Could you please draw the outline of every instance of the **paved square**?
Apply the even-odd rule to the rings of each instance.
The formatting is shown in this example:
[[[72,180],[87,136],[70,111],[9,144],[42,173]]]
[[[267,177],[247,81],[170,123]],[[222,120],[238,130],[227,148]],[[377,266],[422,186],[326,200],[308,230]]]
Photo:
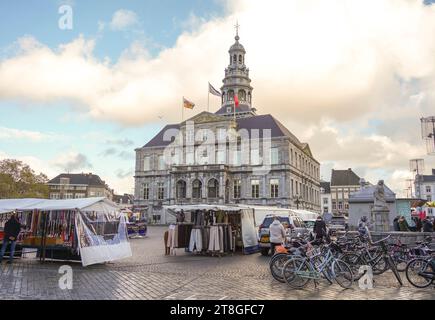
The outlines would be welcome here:
[[[3,263],[0,268],[0,298],[5,299],[137,299],[185,299],[189,300],[204,299],[214,300],[257,299],[435,299],[435,292],[434,288],[420,289],[414,288],[408,284],[403,273],[404,286],[400,287],[389,272],[383,275],[375,277],[375,286],[373,290],[364,291],[355,286],[351,289],[345,290],[335,284],[330,286],[323,282],[316,290],[312,284],[303,290],[296,290],[274,280],[270,274],[268,266],[269,258],[256,254],[247,256],[237,255],[222,257],[213,257],[195,256],[178,249],[177,256],[164,256],[163,233],[166,227],[149,227],[148,238],[131,240],[133,257],[120,261],[85,268],[76,263],[71,263],[73,270],[73,290],[60,290],[58,283],[61,276],[58,272],[59,268],[63,263],[51,262],[41,264],[37,261],[29,259],[16,260],[13,266]]]

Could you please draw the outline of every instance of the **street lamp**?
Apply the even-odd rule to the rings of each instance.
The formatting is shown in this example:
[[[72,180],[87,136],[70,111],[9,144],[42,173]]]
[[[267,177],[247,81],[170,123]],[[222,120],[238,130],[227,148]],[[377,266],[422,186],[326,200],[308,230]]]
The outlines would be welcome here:
[[[302,201],[301,202],[302,198],[301,196],[297,194],[297,195],[294,196],[293,199],[297,206],[297,209],[299,209],[299,205]]]

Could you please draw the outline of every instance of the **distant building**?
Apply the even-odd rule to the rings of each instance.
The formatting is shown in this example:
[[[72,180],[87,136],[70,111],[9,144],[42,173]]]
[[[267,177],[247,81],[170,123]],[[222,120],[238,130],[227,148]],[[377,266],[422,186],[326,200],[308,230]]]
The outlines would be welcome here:
[[[350,193],[359,191],[361,187],[360,184],[360,177],[353,172],[351,168],[347,170],[332,170],[330,187],[331,191],[332,209],[332,213],[335,215],[344,215],[348,216],[349,212],[349,197]]]
[[[330,182],[321,181],[320,184],[320,188],[321,206],[321,210],[323,214],[326,213],[332,213],[332,202],[331,189]]]
[[[132,210],[133,206],[134,196],[130,194],[125,194],[121,195],[113,195],[113,202],[114,202],[122,209],[128,209]]]
[[[435,201],[435,169],[432,169],[432,174],[430,175],[416,175],[415,182],[416,197],[419,198],[423,199],[429,201],[427,202]]]
[[[349,213],[349,217],[348,224],[352,227],[357,227],[358,223],[362,216],[366,216],[370,221],[376,220],[371,215],[372,208],[374,204],[374,193],[377,186],[375,185],[370,185],[366,184],[362,179],[360,189],[360,190],[351,194],[347,200],[350,205]],[[392,231],[393,220],[397,215],[396,194],[386,185],[384,185],[384,190],[385,198],[389,212],[389,220],[390,228]],[[410,212],[408,213],[409,217],[410,217]]]
[[[90,173],[83,173],[79,174],[61,174],[50,180],[47,184],[49,187],[49,199],[75,199],[93,197],[105,197],[111,201],[113,197],[113,190],[97,175]]]

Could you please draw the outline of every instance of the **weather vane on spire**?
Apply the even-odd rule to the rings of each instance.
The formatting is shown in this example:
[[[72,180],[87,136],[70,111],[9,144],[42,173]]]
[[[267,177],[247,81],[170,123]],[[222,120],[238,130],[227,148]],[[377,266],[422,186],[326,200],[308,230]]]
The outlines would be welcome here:
[[[240,26],[238,22],[238,19],[235,26],[234,26],[236,30],[236,40],[239,40],[239,30]]]

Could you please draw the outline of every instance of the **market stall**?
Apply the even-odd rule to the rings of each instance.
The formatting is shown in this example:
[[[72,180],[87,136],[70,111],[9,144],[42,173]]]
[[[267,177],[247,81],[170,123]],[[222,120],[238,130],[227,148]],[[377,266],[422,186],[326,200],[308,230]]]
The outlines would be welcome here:
[[[16,214],[22,226],[22,230],[19,235],[17,241],[23,248],[33,248],[37,250],[38,256],[42,262],[47,258],[66,260],[81,260],[83,266],[115,260],[132,256],[130,245],[128,241],[125,216],[119,214],[119,209],[114,203],[104,198],[85,198],[81,199],[56,200],[38,199],[10,199],[0,200],[0,229],[8,219],[11,212]]]
[[[167,247],[170,247],[170,254],[176,254],[176,248],[183,248],[188,251],[197,254],[222,255],[236,252],[240,250],[245,254],[250,254],[258,251],[257,232],[255,226],[255,218],[253,209],[241,208],[236,206],[214,205],[176,205],[172,206],[166,206],[165,209],[173,212],[177,218],[177,222],[169,225]]]

